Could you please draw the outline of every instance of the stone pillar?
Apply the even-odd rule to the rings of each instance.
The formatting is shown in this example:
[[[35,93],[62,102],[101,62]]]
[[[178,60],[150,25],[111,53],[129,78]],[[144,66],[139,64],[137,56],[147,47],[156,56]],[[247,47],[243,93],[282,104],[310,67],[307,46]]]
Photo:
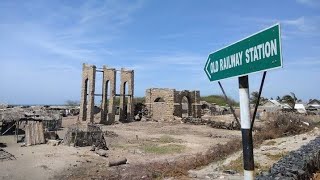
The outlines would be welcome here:
[[[81,99],[80,106],[80,114],[79,114],[81,123],[82,122],[87,122],[85,123],[93,122],[94,118],[94,111],[93,113],[94,105],[94,99],[95,85],[95,81],[96,67],[94,66],[83,64],[82,77]],[[89,117],[89,120],[86,118]],[[88,93],[88,89],[89,87],[89,91]]]
[[[129,121],[133,119],[134,107],[133,108],[134,89],[134,71],[132,70],[126,70],[123,68],[121,68],[121,72],[120,76],[121,76],[120,96],[120,121]],[[128,90],[128,94],[125,94],[126,88],[125,90],[127,84]],[[128,97],[128,101],[126,102],[125,103],[126,96]]]
[[[193,112],[192,116],[195,118],[200,118],[201,116],[201,111],[200,96],[200,91],[193,91],[192,93],[194,96],[194,101],[192,107],[193,111],[192,114]]]
[[[102,99],[101,119],[101,124],[112,124],[115,120],[115,113],[116,109],[114,104],[115,100],[116,84],[116,70],[113,68],[108,68],[105,66],[103,66],[103,81],[102,86],[103,84]],[[108,92],[110,92],[109,98],[108,97]]]
[[[145,104],[148,111],[148,115],[147,113],[148,116],[152,116],[152,107],[153,103],[152,98],[152,91],[151,89],[147,89],[145,93]]]

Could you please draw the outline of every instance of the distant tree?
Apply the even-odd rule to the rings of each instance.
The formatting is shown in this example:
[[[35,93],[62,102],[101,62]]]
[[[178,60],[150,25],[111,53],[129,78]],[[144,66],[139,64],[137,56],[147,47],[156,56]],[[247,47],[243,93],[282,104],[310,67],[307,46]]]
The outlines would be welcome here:
[[[281,100],[281,102],[287,103],[293,110],[297,101],[297,99],[296,95],[292,92],[289,93],[291,94],[285,95],[283,96]]]
[[[200,99],[201,101],[205,101],[209,103],[214,103],[220,106],[227,106],[228,103],[226,101],[223,95],[211,95],[207,96],[201,96]],[[228,97],[228,100],[232,106],[239,106],[239,103],[230,97]]]
[[[79,101],[69,100],[68,99],[65,103],[65,105],[70,106],[79,106],[80,105]]]
[[[276,100],[278,101],[282,101],[281,100],[280,96],[277,96]]]
[[[254,91],[251,93],[250,102],[250,103],[256,105],[257,101],[258,101],[259,93],[260,92]],[[267,101],[267,99],[261,96],[260,99],[259,105],[260,105]]]
[[[273,97],[269,98],[272,100],[273,100]]]

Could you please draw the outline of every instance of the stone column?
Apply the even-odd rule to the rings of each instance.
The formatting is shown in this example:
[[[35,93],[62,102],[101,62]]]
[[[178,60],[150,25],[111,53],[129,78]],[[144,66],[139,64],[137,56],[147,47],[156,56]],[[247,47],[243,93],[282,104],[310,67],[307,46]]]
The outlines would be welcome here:
[[[121,68],[121,78],[120,97],[120,121],[129,121],[133,119],[133,106],[134,88],[134,71],[132,70],[126,70],[123,68]],[[125,94],[125,89],[126,83],[128,86],[128,94]],[[127,95],[128,97],[128,102],[125,102],[125,99]]]
[[[111,124],[114,122],[115,118],[115,107],[114,103],[115,99],[115,95],[116,89],[115,90],[116,84],[116,70],[114,69],[110,69],[105,66],[103,66],[103,83],[102,100],[101,119],[101,124]],[[110,92],[110,94],[109,98],[108,97],[108,92]],[[108,98],[109,100],[109,102],[108,103]]]
[[[93,113],[94,103],[95,81],[96,67],[91,65],[83,64],[82,75],[82,80],[81,95],[80,108],[80,112],[79,116],[80,122],[86,122],[84,123],[93,122],[93,118],[94,112]],[[88,89],[89,87],[89,91],[88,93]],[[87,119],[88,117],[89,119],[89,120]]]
[[[82,79],[81,94],[80,107],[79,120],[80,122],[85,121],[86,121],[87,115],[87,97],[88,91],[87,93],[88,80],[87,69],[87,65],[85,64],[83,64],[82,71]]]
[[[94,121],[94,101],[95,85],[96,68],[96,66],[91,66],[91,68],[89,70],[88,75],[90,84],[89,85],[89,91],[88,98],[89,100],[87,112],[89,118],[89,122],[87,119],[87,123],[93,123]]]

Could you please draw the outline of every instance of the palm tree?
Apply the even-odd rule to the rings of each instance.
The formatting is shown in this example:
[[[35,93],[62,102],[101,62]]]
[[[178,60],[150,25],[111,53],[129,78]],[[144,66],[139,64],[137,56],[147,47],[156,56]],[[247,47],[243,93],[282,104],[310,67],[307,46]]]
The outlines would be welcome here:
[[[282,102],[287,103],[293,110],[297,101],[297,99],[294,93],[292,92],[290,92],[290,96],[288,93],[288,95],[284,95],[281,100]]]

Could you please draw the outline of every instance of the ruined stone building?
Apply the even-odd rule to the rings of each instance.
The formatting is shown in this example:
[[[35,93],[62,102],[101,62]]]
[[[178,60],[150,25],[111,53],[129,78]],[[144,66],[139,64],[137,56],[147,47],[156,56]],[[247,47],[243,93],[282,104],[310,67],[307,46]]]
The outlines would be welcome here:
[[[115,120],[116,110],[115,101],[117,96],[121,97],[120,98],[120,103],[119,110],[120,108],[119,119],[121,121],[129,121],[133,119],[133,109],[134,87],[134,70],[126,70],[123,68],[121,68],[120,73],[120,78],[121,82],[120,89],[120,94],[116,94],[116,69],[105,66],[99,70],[96,66],[92,65],[83,64],[82,77],[81,101],[80,102],[80,118],[79,118],[81,122],[90,123],[94,122],[94,102],[95,96],[102,96],[101,111],[101,119],[100,123],[105,124],[112,124]],[[103,73],[102,80],[102,94],[95,94],[96,73],[98,72]]]
[[[154,119],[173,120],[175,116],[179,117],[183,117],[184,112],[186,115],[184,116],[191,116],[195,118],[201,117],[200,91],[190,91],[186,90],[180,91],[176,91],[175,89],[159,88],[152,88],[146,90],[145,98],[146,106],[148,110],[148,114]]]

